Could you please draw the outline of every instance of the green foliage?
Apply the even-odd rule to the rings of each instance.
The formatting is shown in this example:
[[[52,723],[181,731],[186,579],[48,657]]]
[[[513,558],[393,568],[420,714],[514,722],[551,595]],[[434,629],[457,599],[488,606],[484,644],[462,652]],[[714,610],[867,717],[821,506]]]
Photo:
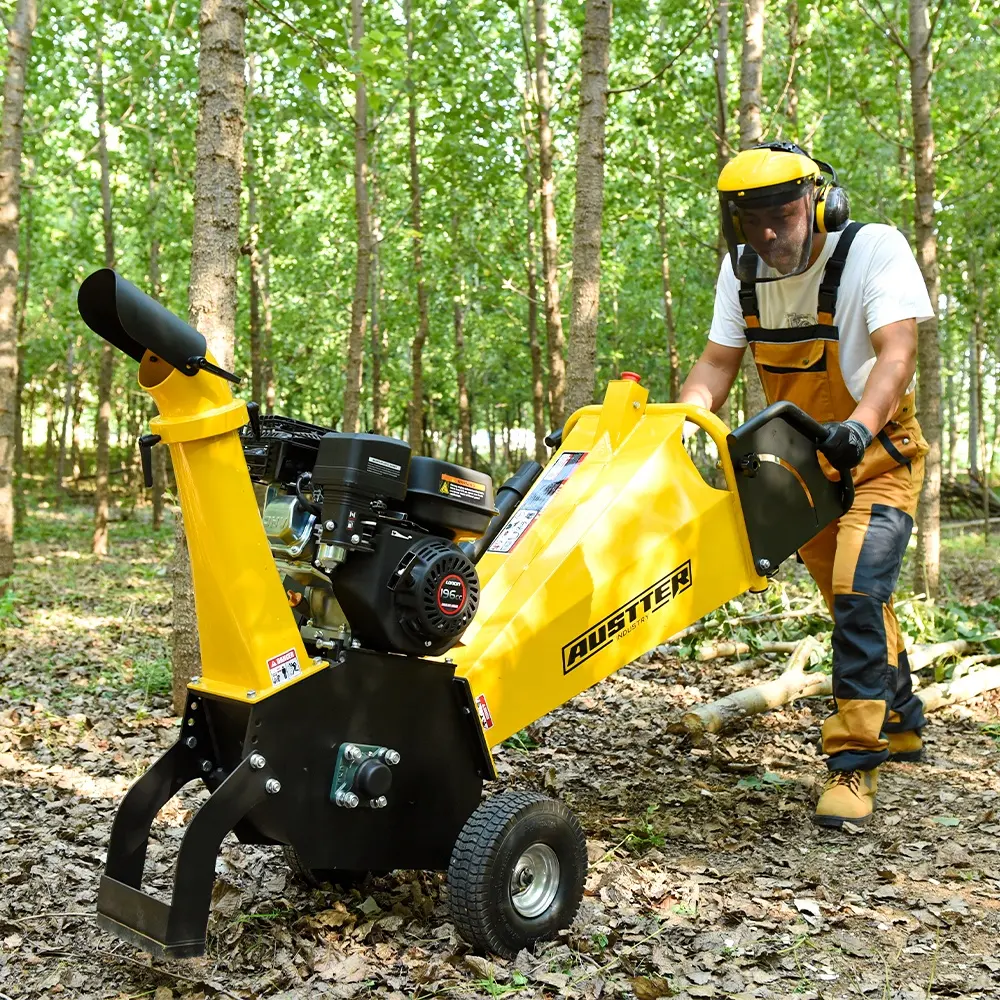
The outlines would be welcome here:
[[[790,783],[779,776],[771,772],[765,772],[762,776],[752,775],[740,779],[737,783],[737,787],[744,789],[755,791],[765,791],[788,785]]]

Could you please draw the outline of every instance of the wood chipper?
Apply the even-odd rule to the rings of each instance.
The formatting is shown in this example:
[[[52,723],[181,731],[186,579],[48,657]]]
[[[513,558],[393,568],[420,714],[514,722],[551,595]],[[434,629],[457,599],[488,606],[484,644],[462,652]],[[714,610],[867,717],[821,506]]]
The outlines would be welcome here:
[[[695,406],[650,404],[638,376],[628,373],[609,383],[603,403],[578,410],[552,438],[553,454],[545,467],[528,461],[495,493],[489,476],[430,457],[413,455],[405,442],[375,435],[340,433],[288,418],[261,416],[257,405],[234,399],[229,385],[239,380],[209,357],[204,337],[108,268],[87,277],[77,299],[89,328],[139,363],[138,380],[159,408],[139,446],[148,482],[152,446],[169,446],[188,540],[199,629],[202,674],[190,683],[178,739],[129,790],[117,810],[98,898],[99,926],[158,955],[191,956],[203,953],[218,849],[230,830],[244,843],[281,845],[288,863],[308,881],[347,882],[363,873],[412,868],[447,871],[448,904],[458,932],[474,947],[507,956],[570,925],[582,896],[587,860],[584,834],[565,804],[523,790],[482,798],[484,782],[495,778],[491,748],[745,590],[762,590],[780,563],[852,503],[850,474],[834,482],[821,471],[815,449],[826,430],[791,405],[775,404],[731,434],[717,417]],[[169,903],[141,888],[147,843],[158,810],[183,786],[200,778],[210,792],[181,839]],[[713,488],[700,474],[681,441],[685,419],[706,431],[718,450],[725,488]]]

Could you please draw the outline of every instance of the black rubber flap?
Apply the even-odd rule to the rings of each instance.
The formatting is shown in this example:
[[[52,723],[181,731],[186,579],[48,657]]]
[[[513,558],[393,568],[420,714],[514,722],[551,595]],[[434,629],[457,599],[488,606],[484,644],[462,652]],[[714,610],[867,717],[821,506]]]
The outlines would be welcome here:
[[[840,482],[829,480],[821,469],[817,456],[817,445],[827,437],[828,430],[791,403],[783,401],[771,405],[728,436],[728,446],[735,469],[737,487],[755,565],[761,575],[772,574],[783,561],[851,507],[854,495],[850,471],[845,471]]]
[[[205,337],[110,268],[103,268],[89,275],[82,284],[78,293],[78,309],[85,323],[98,335],[138,362],[148,350],[186,375],[193,376],[200,370],[197,360],[206,357],[207,345]]]

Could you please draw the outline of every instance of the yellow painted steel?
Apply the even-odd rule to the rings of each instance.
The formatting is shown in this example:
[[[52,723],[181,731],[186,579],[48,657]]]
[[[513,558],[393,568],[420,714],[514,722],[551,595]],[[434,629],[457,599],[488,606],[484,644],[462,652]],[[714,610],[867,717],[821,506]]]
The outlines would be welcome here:
[[[268,662],[292,653],[301,673],[285,683],[293,683],[327,665],[323,660],[314,664],[305,651],[264,532],[238,433],[248,419],[246,404],[233,398],[227,381],[207,372],[188,377],[147,351],[140,365],[139,384],[155,399],[160,415],[151,421],[151,429],[169,446],[180,497],[191,563],[201,651],[201,679],[190,688],[240,701],[257,701],[276,691]]]
[[[492,747],[745,590],[764,590],[768,582],[755,572],[726,443],[727,428],[716,416],[699,407],[677,404],[647,404],[647,390],[632,380],[611,381],[603,405],[582,408],[568,420],[560,447],[535,486],[541,489],[572,456],[587,453],[507,553],[490,552],[477,565],[483,587],[478,611],[459,647],[449,654],[456,662],[456,674],[467,677],[478,705],[488,745]],[[685,450],[681,435],[685,418],[705,429],[718,448],[728,488],[716,489],[706,483]]]

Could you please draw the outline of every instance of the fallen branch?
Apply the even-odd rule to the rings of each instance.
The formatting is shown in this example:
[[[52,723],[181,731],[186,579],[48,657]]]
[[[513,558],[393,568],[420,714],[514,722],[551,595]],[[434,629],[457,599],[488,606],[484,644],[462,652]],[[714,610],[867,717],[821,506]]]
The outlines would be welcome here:
[[[807,673],[805,669],[812,653],[819,645],[815,637],[809,636],[797,643],[785,644],[793,646],[794,650],[786,668],[777,678],[759,685],[736,692],[709,704],[696,707],[685,714],[682,721],[684,728],[691,734],[718,733],[741,720],[787,703],[795,698],[812,695],[830,677],[820,673]]]
[[[1000,667],[992,667],[974,672],[960,678],[931,685],[916,692],[927,712],[967,701],[979,695],[1000,687]]]
[[[749,674],[760,668],[773,665],[773,661],[768,657],[763,655],[744,660],[738,661],[723,668],[725,673],[729,676],[741,676]]]
[[[821,617],[826,613],[819,603],[813,602],[807,608],[786,611],[779,613],[762,614],[728,618],[723,620],[709,619],[698,622],[684,629],[672,636],[670,641],[674,643],[716,626],[743,627],[811,616]]]
[[[708,641],[699,645],[696,654],[696,659],[703,662],[717,658],[744,655],[751,652],[751,647],[748,643],[729,640]],[[794,653],[799,646],[799,642],[789,641],[779,641],[777,642],[763,642],[756,645],[752,651],[760,653]]]

